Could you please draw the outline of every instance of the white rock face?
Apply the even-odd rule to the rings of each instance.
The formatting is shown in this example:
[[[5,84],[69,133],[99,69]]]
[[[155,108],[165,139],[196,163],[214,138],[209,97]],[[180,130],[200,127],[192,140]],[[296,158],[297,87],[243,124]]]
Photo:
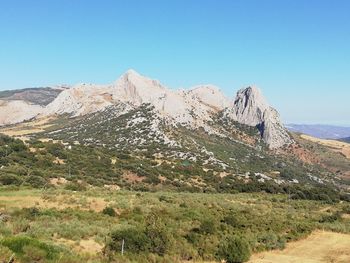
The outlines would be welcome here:
[[[9,101],[0,100],[0,126],[18,123],[32,118],[36,116],[42,112],[44,108],[38,105],[31,104],[27,102],[21,100],[17,100]]]
[[[191,96],[193,100],[197,100],[203,104],[209,107],[213,107],[213,110],[219,111],[231,105],[230,101],[222,92],[218,87],[211,85],[200,85],[202,86],[197,86],[186,92],[188,96]]]
[[[284,127],[280,120],[280,117],[278,112],[274,109],[270,107],[270,108],[265,111],[263,116],[264,120],[262,129],[262,133],[264,141],[268,143],[271,149],[283,147],[282,146],[291,144],[293,141]]]
[[[238,91],[237,96],[234,101],[230,101],[215,85],[201,85],[188,90],[172,90],[162,85],[159,81],[150,79],[139,74],[133,70],[129,70],[114,83],[107,85],[81,84],[65,89],[49,104],[44,108],[37,105],[31,105],[22,101],[4,101],[0,107],[0,125],[20,122],[38,116],[68,114],[74,117],[101,111],[112,105],[127,105],[127,108],[132,109],[146,103],[154,106],[155,112],[168,123],[172,125],[185,125],[190,128],[203,128],[210,133],[219,133],[207,123],[212,120],[214,114],[224,110],[227,116],[243,124],[260,127],[262,138],[273,148],[280,147],[291,142],[288,134],[281,123],[277,111],[271,108],[258,88],[251,87]]]
[[[264,140],[272,149],[281,147],[289,144],[293,142],[283,125],[277,111],[269,105],[259,89],[255,87],[247,87],[249,88],[242,89],[238,91],[232,108],[229,108],[226,112],[227,115],[240,123],[251,126],[258,126]]]
[[[264,112],[270,107],[266,100],[262,95],[260,89],[253,87],[247,87],[249,88],[242,89],[238,91],[236,97],[234,101],[233,111],[234,117],[239,123],[245,124],[251,126],[255,126],[262,123]]]
[[[135,106],[139,106],[144,103],[148,103],[154,106],[157,111],[163,116],[173,118],[179,122],[184,123],[190,121],[188,114],[188,106],[181,95],[176,92],[165,87],[158,81],[147,78],[137,73],[133,70],[129,70],[121,77],[117,81],[113,86],[112,91],[114,101],[120,101],[131,104]]]
[[[61,92],[54,101],[47,105],[43,114],[44,115],[63,114],[67,113],[73,116],[78,116],[87,114],[95,112],[104,109],[108,106],[112,105],[112,96],[108,86],[101,86],[90,84],[79,84],[69,89],[67,89]]]
[[[64,91],[51,103],[45,109],[44,115],[61,114],[67,113],[73,116],[78,116],[102,110],[108,106],[120,103],[125,103],[137,107],[145,103],[153,105],[160,116],[166,118],[170,123],[188,125],[192,127],[203,126],[210,119],[213,112],[217,112],[222,110],[230,104],[229,100],[225,96],[217,87],[209,85],[196,87],[187,91],[180,91],[172,90],[162,85],[159,81],[150,79],[139,74],[133,70],[129,70],[114,83],[110,85],[100,86],[89,84],[80,84]]]

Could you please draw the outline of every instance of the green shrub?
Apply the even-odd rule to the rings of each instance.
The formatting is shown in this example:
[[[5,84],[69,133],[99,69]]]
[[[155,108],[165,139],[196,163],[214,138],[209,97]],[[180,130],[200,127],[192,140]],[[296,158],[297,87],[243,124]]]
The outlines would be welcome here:
[[[159,197],[159,200],[160,202],[173,203],[173,200],[170,196],[162,195]]]
[[[214,234],[216,230],[215,222],[213,220],[209,219],[206,219],[202,221],[199,229],[199,232],[203,234]]]
[[[249,244],[243,237],[235,236],[230,236],[222,242],[222,244],[219,248],[218,252],[218,256],[220,260],[226,260],[227,263],[240,263],[248,261],[251,255],[251,250]]]
[[[233,213],[228,214],[230,215],[225,216],[223,220],[221,221],[228,225],[233,226],[231,227],[235,227],[239,225],[239,221],[238,216]]]
[[[35,175],[32,175],[30,176],[24,181],[33,187],[36,188],[40,188],[44,187],[47,183],[47,182],[43,177]]]
[[[146,232],[145,233],[150,242],[150,252],[163,256],[167,251],[169,249],[170,243],[170,234],[168,230],[164,224],[158,220],[154,220],[153,222],[149,222],[149,223],[146,228]]]
[[[20,185],[22,183],[22,179],[19,177],[15,175],[11,174],[4,174],[0,175],[0,184],[5,185]]]
[[[343,213],[350,214],[350,204],[347,204],[343,206],[342,211]]]
[[[268,233],[264,233],[258,237],[258,242],[262,244],[261,245],[262,249],[272,250],[273,249],[283,249],[285,246],[285,240],[274,233],[272,232],[266,232]]]
[[[41,210],[40,212],[39,208],[35,207],[31,207],[27,208],[23,208],[22,210],[22,214],[23,213],[25,218],[28,219],[32,219],[40,215],[41,214]]]
[[[107,250],[114,252],[118,252],[121,251],[122,243],[124,239],[124,246],[125,252],[130,253],[135,253],[135,254],[148,251],[150,242],[148,238],[143,229],[139,228],[129,228],[127,229],[122,229],[112,232],[110,236],[110,240],[107,245]]]
[[[152,215],[146,219],[147,223],[145,228],[137,227],[130,228],[117,230],[111,233],[110,237],[110,241],[106,244],[107,251],[117,252],[121,250],[122,243],[124,239],[124,245],[125,251],[134,254],[145,252],[148,253],[152,253],[156,254],[160,256],[164,256],[168,250],[171,242],[170,234],[167,229],[165,225],[156,217]]]
[[[318,221],[321,223],[332,223],[340,219],[341,218],[341,214],[338,212],[328,215],[326,215],[322,216],[322,218]]]
[[[37,253],[40,249],[43,253],[45,253],[45,258],[48,259],[55,259],[58,255],[59,252],[55,247],[42,242],[36,239],[31,238],[24,236],[15,236],[13,237],[9,237],[2,240],[0,242],[1,245],[7,247],[11,250],[18,255],[23,256],[30,256],[30,251],[33,251],[35,247]]]
[[[44,262],[48,255],[47,256],[47,251],[44,250],[44,249],[31,245],[27,245],[23,247],[23,257],[22,257],[24,262],[32,263],[33,262],[39,263],[40,262]]]
[[[66,159],[67,157],[67,153],[65,152],[64,145],[57,143],[47,143],[46,146],[46,151],[53,155],[53,156],[57,157],[61,159]]]
[[[114,208],[108,206],[106,207],[102,210],[102,212],[103,214],[108,215],[112,217],[115,217],[116,216],[116,212],[115,212]]]

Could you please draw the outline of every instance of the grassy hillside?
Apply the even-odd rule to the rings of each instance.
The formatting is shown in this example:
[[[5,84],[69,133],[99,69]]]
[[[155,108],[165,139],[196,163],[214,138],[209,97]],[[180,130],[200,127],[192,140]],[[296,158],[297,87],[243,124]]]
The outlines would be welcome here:
[[[292,200],[286,195],[279,195],[259,193],[253,194],[202,194],[196,193],[142,192],[104,190],[95,187],[80,191],[65,190],[64,184],[44,190],[33,190],[25,188],[10,187],[0,188],[0,260],[7,260],[14,253],[17,262],[181,262],[192,260],[220,260],[232,253],[241,255],[248,258],[252,252],[283,248],[287,242],[299,239],[309,234],[315,229],[323,229],[346,233],[350,232],[349,207],[348,203],[339,203],[332,205],[320,201]],[[233,240],[241,245],[236,248],[230,248],[225,245]],[[122,240],[124,240],[124,256],[120,255]]]

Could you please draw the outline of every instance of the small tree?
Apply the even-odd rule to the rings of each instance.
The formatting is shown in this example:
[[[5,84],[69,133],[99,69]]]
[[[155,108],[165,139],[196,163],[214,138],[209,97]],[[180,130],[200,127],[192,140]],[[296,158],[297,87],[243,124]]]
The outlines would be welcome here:
[[[0,184],[5,185],[20,185],[22,183],[22,179],[18,176],[11,174],[0,174]]]
[[[237,236],[232,236],[227,238],[219,248],[218,254],[219,258],[220,259],[224,259],[228,263],[240,263],[248,261],[251,255],[251,251],[250,247],[248,243],[244,238]]]

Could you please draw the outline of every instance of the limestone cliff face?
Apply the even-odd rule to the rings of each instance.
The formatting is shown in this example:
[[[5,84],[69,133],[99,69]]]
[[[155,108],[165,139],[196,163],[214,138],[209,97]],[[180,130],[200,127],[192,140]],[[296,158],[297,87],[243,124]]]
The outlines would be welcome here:
[[[269,105],[259,89],[255,87],[248,87],[238,91],[232,107],[227,110],[227,115],[238,122],[246,125],[258,127],[262,137],[264,140],[272,149],[281,147],[292,143],[293,142],[281,121],[277,111]]]
[[[274,109],[271,106],[269,109],[265,110],[263,118],[263,122],[260,128],[261,133],[264,140],[269,146],[271,149],[283,147],[282,146],[291,144],[293,141],[289,135],[287,131],[281,122],[280,119],[279,113]]]
[[[291,139],[280,120],[278,112],[269,105],[258,88],[250,87],[239,90],[235,99],[231,100],[226,97],[218,87],[211,85],[200,85],[188,90],[173,90],[163,86],[160,82],[141,75],[133,70],[129,70],[113,83],[108,85],[78,84],[70,88],[63,88],[51,103],[44,106],[32,104],[15,100],[0,100],[0,125],[17,123],[35,117],[68,114],[74,117],[102,111],[111,106],[128,105],[128,109],[135,109],[144,104],[151,104],[155,109],[154,113],[166,123],[176,126],[180,125],[192,129],[202,128],[210,134],[221,134],[217,127],[211,125],[217,113],[225,112],[226,116],[242,124],[258,127],[262,137],[270,148],[278,148],[291,143]]]

